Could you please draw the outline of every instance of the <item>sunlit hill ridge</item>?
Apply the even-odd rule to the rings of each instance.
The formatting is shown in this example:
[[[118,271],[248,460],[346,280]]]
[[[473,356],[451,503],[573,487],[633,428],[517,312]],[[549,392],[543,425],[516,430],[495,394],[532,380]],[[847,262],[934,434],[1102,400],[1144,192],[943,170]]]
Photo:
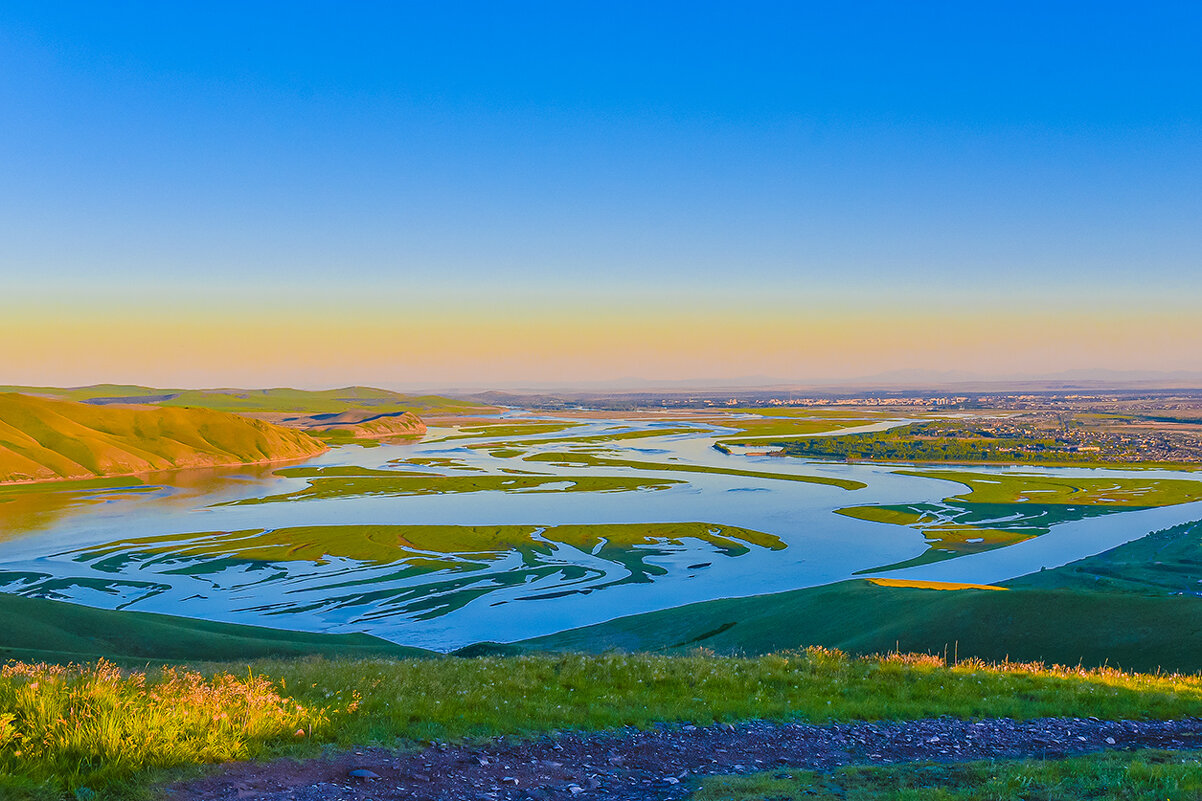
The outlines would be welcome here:
[[[0,483],[91,478],[181,468],[257,463],[307,457],[326,451],[326,446],[305,432],[210,409],[137,406],[98,406],[10,393],[0,395]]]

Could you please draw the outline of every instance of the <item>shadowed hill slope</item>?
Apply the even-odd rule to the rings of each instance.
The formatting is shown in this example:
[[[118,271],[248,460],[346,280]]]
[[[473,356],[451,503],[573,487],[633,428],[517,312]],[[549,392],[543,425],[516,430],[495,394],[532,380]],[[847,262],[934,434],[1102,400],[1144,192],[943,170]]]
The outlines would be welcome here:
[[[857,654],[906,651],[978,657],[991,661],[1011,660],[1094,665],[1119,665],[1125,669],[1202,671],[1202,598],[1182,592],[1179,586],[1197,587],[1202,579],[1202,522],[1178,526],[1060,568],[1005,582],[1006,589],[988,588],[938,589],[957,585],[882,586],[867,579],[751,597],[710,601],[627,617],[530,640],[499,650],[634,651],[679,651],[702,647],[725,653],[760,654],[815,645],[838,648]]]
[[[685,651],[703,646],[719,653],[754,655],[818,645],[860,654],[903,651],[979,657],[988,660],[1038,661],[1063,664],[1115,665],[1134,670],[1166,669],[1192,672],[1202,669],[1202,606],[1196,598],[1139,596],[1063,590],[950,590],[879,586],[867,580],[853,580],[830,585],[756,597],[714,601],[624,618],[520,643],[531,650],[599,651]]]
[[[68,603],[0,594],[0,620],[6,621],[0,634],[0,662],[12,659],[59,662],[84,661],[103,657],[121,662],[154,661],[222,661],[312,655],[332,657],[381,657],[400,658],[433,655],[421,649],[405,647],[365,634],[332,635],[220,623],[144,612],[116,612]]]
[[[321,436],[344,437],[355,439],[385,439],[399,437],[420,437],[426,433],[428,427],[420,418],[410,412],[383,414],[365,417],[362,412],[349,412],[337,415],[318,415],[308,418],[304,422],[286,421],[286,425],[298,425]]]
[[[323,452],[327,446],[303,432],[244,417],[206,409],[98,406],[16,394],[0,394],[0,483],[89,478],[180,468],[246,464],[308,457]]]

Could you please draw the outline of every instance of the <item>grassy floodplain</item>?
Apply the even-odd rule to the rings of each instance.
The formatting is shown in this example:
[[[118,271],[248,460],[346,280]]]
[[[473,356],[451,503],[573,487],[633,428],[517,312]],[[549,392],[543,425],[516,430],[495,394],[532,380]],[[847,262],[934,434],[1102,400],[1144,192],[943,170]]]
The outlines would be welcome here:
[[[580,445],[601,444],[658,437],[700,433],[697,427],[666,427],[664,428],[573,436],[491,441],[483,443],[475,443],[469,446],[474,449],[487,449],[521,447],[542,445],[575,444]]]
[[[737,429],[735,434],[719,434],[722,445],[775,443],[778,438],[803,436],[862,425],[873,419],[822,417],[811,419],[807,413],[791,412],[798,417],[786,419],[782,414],[767,414],[778,410],[763,410],[744,410],[743,414],[681,418],[664,418],[664,424],[679,424],[656,429],[546,438],[534,440],[517,439],[504,442],[492,442],[470,446],[480,448],[550,444],[602,444],[653,437],[703,433],[697,425],[716,426]],[[524,432],[516,425],[513,431],[502,430],[502,425],[478,429],[463,429],[475,432],[473,436],[501,436],[540,433],[529,429]],[[757,418],[745,416],[748,414],[762,415]],[[459,439],[456,435],[447,439]],[[685,427],[682,423],[694,424]]]
[[[581,452],[536,453],[523,459],[529,462],[540,462],[566,466],[621,467],[645,470],[719,474],[754,478],[775,479],[836,486],[849,491],[863,488],[868,486],[860,481],[819,476],[812,476],[697,465],[667,462],[656,462],[603,457]]]
[[[310,479],[308,487],[292,492],[230,502],[226,505],[250,505],[322,499],[374,496],[398,496],[482,492],[489,491],[516,492],[614,492],[663,489],[681,482],[664,479],[628,477],[524,475],[483,475],[461,476],[401,474],[384,476],[379,472],[370,475],[324,476]]]
[[[421,620],[435,618],[502,591],[515,590],[527,598],[549,598],[596,591],[620,585],[650,583],[671,571],[655,560],[686,548],[698,552],[698,560],[741,557],[755,548],[782,550],[786,545],[776,536],[741,527],[696,522],[668,523],[557,525],[332,525],[158,536],[118,541],[76,552],[73,559],[89,565],[97,577],[72,581],[104,592],[114,585],[147,593],[165,592],[169,587],[130,577],[145,568],[198,577],[244,568],[262,572],[257,583],[265,599],[256,610],[276,616],[325,609],[360,609],[364,618],[402,614]],[[60,585],[50,576],[32,573],[7,575],[0,571],[0,582],[20,582],[24,592],[55,593]],[[351,560],[357,567],[378,566],[387,569],[352,575],[339,570],[325,575],[318,568],[337,560]],[[320,592],[272,592],[303,574],[319,585]]]
[[[910,424],[876,432],[815,437],[779,442],[786,456],[847,461],[946,464],[1022,464],[1055,467],[1096,467],[1138,469],[1163,468],[1181,470],[1198,470],[1196,454],[1189,448],[1170,451],[1180,456],[1178,461],[1151,459],[1140,447],[1121,445],[1121,437],[1138,438],[1148,433],[1135,426],[1121,435],[1116,432],[1100,432],[1095,435],[1081,434],[1080,419],[1068,423],[1064,429],[1043,425],[1027,428],[1012,426],[1003,431],[995,418],[980,431],[974,429],[969,421],[943,420]],[[1107,417],[1103,415],[1076,414],[1074,418]]]
[[[558,422],[533,421],[516,423],[512,422],[473,425],[461,425],[457,427],[457,433],[430,440],[427,442],[436,443],[466,439],[474,439],[484,437],[519,437],[555,433],[578,427],[584,423],[568,421]]]
[[[713,421],[717,425],[740,430],[734,435],[722,435],[720,441],[724,445],[744,445],[781,444],[798,438],[860,426],[872,422],[871,420],[855,419],[848,420],[835,418],[815,419],[784,419],[778,416],[765,419],[721,419]]]
[[[1077,477],[1069,478],[1039,474],[1003,473],[984,474],[961,471],[903,471],[898,474],[955,481],[969,487],[969,492],[950,498],[972,503],[1001,503],[1037,502],[1046,504],[1083,505],[1106,505],[1141,508],[1172,505],[1202,500],[1202,481],[1183,479],[1171,479],[1112,477]]]
[[[908,567],[1008,546],[1049,532],[1052,525],[1099,515],[1202,501],[1202,482],[1192,480],[1118,477],[1110,478],[1087,477],[1083,478],[1015,473],[977,473],[962,471],[936,470],[929,471],[899,470],[897,474],[958,482],[969,491],[948,497],[938,504],[926,503],[845,507],[835,512],[861,520],[907,527],[921,531],[930,546],[927,552],[914,559],[862,572]]]
[[[973,659],[949,666],[941,658],[895,655],[853,659],[837,651],[810,649],[751,658],[721,657],[702,652],[683,655],[544,655],[406,660],[291,660],[200,666],[192,671],[119,671],[106,664],[67,669],[44,665],[14,664],[0,671],[0,787],[12,797],[52,797],[84,787],[120,796],[155,776],[154,770],[239,758],[315,754],[323,742],[344,746],[406,743],[571,729],[594,730],[667,721],[714,722],[757,718],[819,722],[860,720],[1003,716],[1025,719],[1052,716],[1163,719],[1197,714],[1202,708],[1202,682],[1197,677],[1135,674],[1017,664],[989,665]]]
[[[81,552],[81,559],[100,560],[128,553],[167,555],[177,558],[215,557],[262,562],[305,561],[324,564],[329,554],[378,565],[405,561],[424,571],[462,567],[460,562],[441,562],[430,554],[453,554],[461,557],[494,558],[511,551],[523,552],[530,563],[536,554],[550,555],[556,544],[569,546],[583,552],[605,557],[659,542],[679,545],[686,538],[706,542],[731,557],[746,553],[751,545],[777,550],[786,547],[776,536],[740,527],[695,522],[687,523],[601,524],[540,526],[530,525],[467,526],[463,525],[333,525],[159,536],[126,540]]]

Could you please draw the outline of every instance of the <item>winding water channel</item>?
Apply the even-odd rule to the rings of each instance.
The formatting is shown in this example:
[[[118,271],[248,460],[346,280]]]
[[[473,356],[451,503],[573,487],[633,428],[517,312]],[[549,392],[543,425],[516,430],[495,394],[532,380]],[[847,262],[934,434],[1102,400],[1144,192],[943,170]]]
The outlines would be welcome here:
[[[834,514],[849,505],[934,503],[964,488],[944,480],[897,474],[897,465],[848,465],[749,455],[746,447],[726,455],[712,447],[722,429],[694,423],[695,431],[594,443],[588,452],[608,459],[665,463],[679,468],[669,471],[617,466],[575,466],[523,460],[522,456],[581,449],[562,438],[682,428],[681,422],[584,419],[568,432],[522,437],[521,456],[495,456],[471,445],[496,441],[497,437],[443,439],[459,432],[434,428],[420,443],[339,447],[302,464],[306,467],[350,466],[369,469],[421,471],[458,476],[523,475],[635,477],[676,482],[656,488],[597,492],[557,491],[561,483],[530,490],[496,490],[414,495],[365,494],[250,504],[233,503],[305,490],[310,478],[281,476],[272,467],[178,472],[148,477],[148,486],[80,491],[53,488],[0,493],[0,591],[69,600],[101,607],[160,612],[230,622],[330,632],[364,631],[402,643],[445,650],[484,640],[510,641],[695,601],[779,591],[834,582],[923,555],[929,546],[917,530]],[[411,549],[406,563],[358,560],[332,550],[320,559],[229,558],[211,551],[214,532],[250,532],[349,525],[360,526],[529,526],[529,545]],[[1053,525],[1049,533],[1012,546],[881,574],[896,578],[987,583],[1066,563],[1172,525],[1202,518],[1202,502],[1124,512]],[[779,543],[740,542],[733,548],[722,538],[655,539],[618,548],[576,547],[555,536],[556,525],[696,523],[760,531]],[[867,486],[852,490],[824,484],[678,470],[691,465],[854,480]],[[1022,472],[1061,476],[1126,476],[1194,479],[1195,475],[1168,471],[1133,472],[1023,467]],[[973,468],[974,472],[1001,472],[1017,468]],[[185,554],[192,542],[209,544]],[[128,542],[151,537],[153,545]]]

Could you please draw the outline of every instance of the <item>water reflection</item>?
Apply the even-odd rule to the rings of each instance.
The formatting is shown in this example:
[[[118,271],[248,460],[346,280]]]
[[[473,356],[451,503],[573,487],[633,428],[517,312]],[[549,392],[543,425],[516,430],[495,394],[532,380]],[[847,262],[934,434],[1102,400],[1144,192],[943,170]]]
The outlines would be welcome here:
[[[698,425],[685,432],[660,420],[586,419],[569,431],[550,431],[497,449],[495,435],[446,441],[442,430],[420,443],[338,447],[289,471],[280,465],[188,470],[148,475],[102,486],[45,485],[0,490],[0,590],[126,608],[312,630],[367,631],[409,644],[448,648],[486,639],[515,639],[695,601],[792,589],[835,581],[884,565],[905,566],[905,577],[974,582],[995,581],[1095,553],[1163,526],[1202,516],[1196,504],[1083,519],[1048,519],[1010,544],[990,542],[988,531],[1005,529],[1003,509],[977,519],[937,514],[962,487],[936,478],[898,474],[891,465],[850,465],[721,453],[712,446],[722,430]],[[565,541],[547,533],[574,527],[696,525],[750,529],[773,539],[734,551],[706,536]],[[417,531],[426,528],[521,529],[520,540],[475,545],[410,539],[407,552],[381,556],[369,540],[344,534],[365,528]],[[373,493],[318,497],[303,493],[315,478],[333,482],[343,475],[392,483],[417,471],[481,484],[478,491],[449,493],[455,482],[433,481],[431,491],[408,495]],[[536,475],[547,487],[564,486],[583,474],[602,481],[594,486],[642,486],[669,477],[680,484],[619,492],[505,491],[513,476]],[[883,525],[867,513],[835,514],[839,509],[872,507],[916,517],[933,514],[932,526]],[[943,536],[938,546],[949,551],[953,533],[964,542],[951,560],[921,565],[932,529]],[[620,461],[744,469],[749,475],[649,470]],[[527,460],[527,456],[563,452],[593,455],[593,465]],[[820,476],[845,482],[844,487],[773,479],[755,473]],[[237,503],[300,493],[289,503]],[[1165,471],[1142,471],[1132,476],[1197,478]],[[1132,521],[1121,528],[1104,522],[1109,517]],[[1060,476],[1089,471],[1046,470]],[[988,544],[1006,546],[975,554]]]

